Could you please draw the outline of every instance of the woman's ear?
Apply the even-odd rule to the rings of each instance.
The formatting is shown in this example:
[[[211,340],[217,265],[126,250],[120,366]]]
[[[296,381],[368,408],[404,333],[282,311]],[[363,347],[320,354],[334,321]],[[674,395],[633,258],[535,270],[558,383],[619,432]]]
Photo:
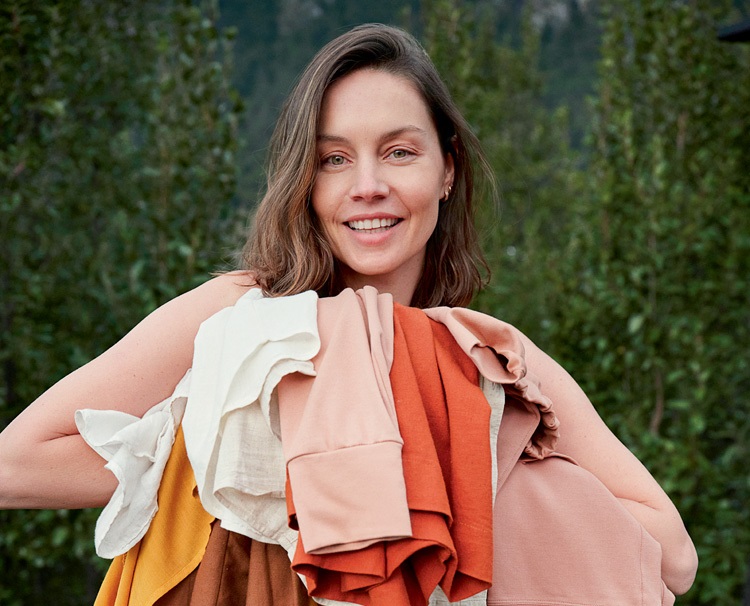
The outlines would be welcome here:
[[[445,166],[443,186],[443,195],[441,199],[442,201],[446,201],[449,197],[452,189],[455,175],[455,166],[453,156],[451,153],[445,153]]]

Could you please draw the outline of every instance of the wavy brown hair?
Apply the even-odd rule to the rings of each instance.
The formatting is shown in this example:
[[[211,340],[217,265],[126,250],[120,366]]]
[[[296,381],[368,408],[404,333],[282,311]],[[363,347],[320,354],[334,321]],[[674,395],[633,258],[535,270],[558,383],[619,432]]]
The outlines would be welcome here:
[[[317,53],[300,77],[282,109],[269,147],[267,191],[257,210],[249,238],[242,252],[242,263],[268,295],[281,296],[314,289],[322,296],[335,295],[345,287],[336,268],[337,262],[320,227],[310,201],[313,184],[318,170],[317,135],[321,105],[328,87],[334,82],[360,69],[378,69],[405,78],[419,91],[433,119],[443,151],[453,157],[455,173],[452,191],[447,200],[441,202],[437,225],[427,244],[424,270],[412,299],[412,306],[466,306],[490,274],[479,245],[474,220],[475,167],[493,185],[492,173],[476,138],[455,104],[428,55],[413,37],[401,29],[378,24],[370,24],[357,27],[331,41]]]

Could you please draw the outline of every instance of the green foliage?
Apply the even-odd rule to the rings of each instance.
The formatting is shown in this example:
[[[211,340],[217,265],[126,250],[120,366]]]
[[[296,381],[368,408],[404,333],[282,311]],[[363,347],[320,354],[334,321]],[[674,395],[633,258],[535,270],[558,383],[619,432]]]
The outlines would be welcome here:
[[[0,428],[56,379],[95,356],[159,303],[207,278],[236,243],[242,223],[228,199],[253,202],[261,179],[258,159],[283,96],[297,72],[320,45],[351,24],[369,20],[406,24],[421,37],[486,149],[500,188],[500,208],[481,207],[481,226],[494,279],[477,307],[515,324],[566,365],[591,396],[604,419],[641,458],[675,500],[698,547],[702,563],[696,585],[678,604],[732,604],[738,601],[750,547],[750,483],[744,463],[749,454],[750,330],[750,174],[747,170],[750,94],[748,45],[726,45],[715,41],[715,25],[727,22],[731,4],[649,0],[603,3],[600,79],[591,114],[576,105],[549,110],[554,89],[572,104],[589,85],[585,67],[564,53],[590,57],[597,32],[586,23],[574,30],[537,27],[519,2],[441,0],[368,2],[226,2],[226,22],[241,28],[238,83],[246,99],[243,130],[246,149],[236,150],[241,103],[228,84],[231,33],[217,29],[215,5],[181,0],[154,3],[15,0],[0,7]],[[0,512],[0,604],[90,604],[104,565],[92,555],[92,524],[97,511]],[[587,148],[579,151],[581,129],[590,115],[596,119]],[[588,19],[571,0],[574,20]],[[236,165],[244,174],[236,192]]]
[[[230,200],[235,188],[236,123],[241,104],[227,84],[229,40],[216,26],[214,5],[180,0],[164,3],[68,2],[5,2],[0,20],[0,133],[0,292],[0,428],[51,383],[101,352],[157,305],[200,282],[219,266],[232,237]],[[81,603],[81,596],[94,590],[101,568],[92,555],[92,522],[97,512],[44,512],[0,512],[0,602],[11,605],[47,602],[53,594],[58,604]],[[70,584],[70,589],[55,588],[55,572]]]
[[[523,20],[517,47],[497,42],[496,34],[498,14],[493,3],[478,3],[470,7],[451,0],[433,0],[427,4],[427,20],[424,37],[427,48],[455,98],[483,145],[498,182],[500,199],[499,209],[487,198],[480,209],[480,223],[485,251],[492,269],[493,279],[488,289],[480,295],[476,305],[482,310],[509,321],[539,338],[548,325],[561,264],[566,261],[558,252],[565,244],[573,209],[581,190],[581,176],[576,166],[577,157],[569,147],[567,114],[564,108],[551,112],[544,106],[542,75],[539,68],[539,36],[527,17]]]
[[[596,100],[589,191],[566,250],[561,296],[553,327],[552,348],[595,401],[604,419],[645,463],[675,500],[697,545],[701,562],[697,583],[680,604],[736,604],[740,598],[750,541],[750,492],[746,464],[750,434],[750,367],[745,356],[750,347],[750,173],[747,169],[750,125],[750,56],[747,48],[719,43],[715,38],[716,24],[729,13],[728,3],[687,3],[662,0],[646,0],[636,3],[608,3],[604,12],[604,32],[599,92]]]

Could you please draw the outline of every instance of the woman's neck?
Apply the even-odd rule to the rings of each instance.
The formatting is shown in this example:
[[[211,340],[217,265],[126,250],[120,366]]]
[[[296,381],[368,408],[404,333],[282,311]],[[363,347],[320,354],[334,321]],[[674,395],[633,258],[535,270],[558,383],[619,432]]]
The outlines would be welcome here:
[[[381,294],[388,293],[392,295],[394,302],[406,306],[410,306],[414,294],[417,286],[417,281],[406,281],[402,279],[389,279],[389,276],[365,276],[361,275],[347,276],[344,273],[344,282],[346,286],[356,290],[363,288],[365,286],[372,286]]]

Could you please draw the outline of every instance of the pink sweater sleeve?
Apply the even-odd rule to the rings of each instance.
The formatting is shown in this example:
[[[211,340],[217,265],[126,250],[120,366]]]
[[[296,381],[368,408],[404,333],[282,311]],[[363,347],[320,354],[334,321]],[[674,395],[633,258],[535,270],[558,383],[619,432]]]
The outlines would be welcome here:
[[[318,322],[321,344],[320,352],[313,360],[317,376],[289,375],[278,386],[279,409],[283,448],[293,495],[296,518],[307,553],[330,553],[361,548],[378,541],[412,536],[401,459],[402,446],[389,379],[393,347],[393,303],[390,295],[378,295],[374,289],[368,287],[355,293],[349,288],[336,297],[318,300]]]

